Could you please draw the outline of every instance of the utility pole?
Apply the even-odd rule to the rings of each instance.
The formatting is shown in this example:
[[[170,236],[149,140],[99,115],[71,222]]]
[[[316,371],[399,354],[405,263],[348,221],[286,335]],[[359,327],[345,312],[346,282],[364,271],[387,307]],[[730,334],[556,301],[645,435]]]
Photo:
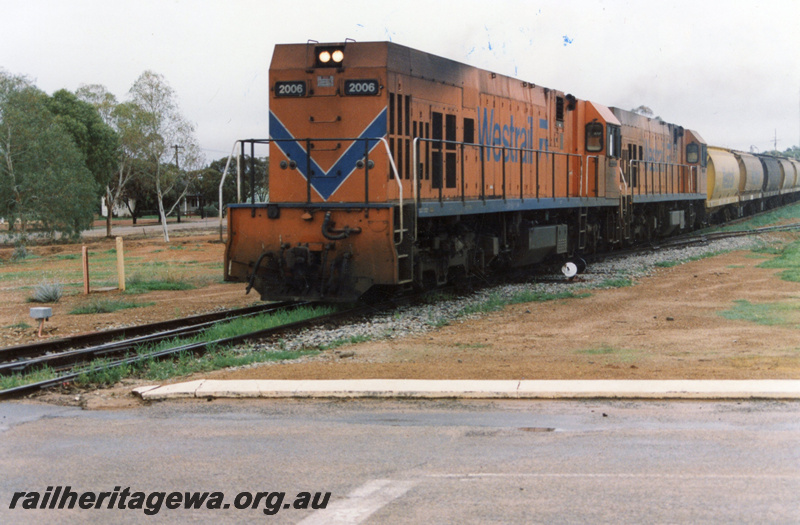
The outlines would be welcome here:
[[[178,150],[184,148],[183,146],[178,145],[174,145],[175,151],[175,157],[176,167],[180,172],[179,163]],[[178,203],[177,208],[177,222],[179,223],[181,222],[180,207],[180,203]]]

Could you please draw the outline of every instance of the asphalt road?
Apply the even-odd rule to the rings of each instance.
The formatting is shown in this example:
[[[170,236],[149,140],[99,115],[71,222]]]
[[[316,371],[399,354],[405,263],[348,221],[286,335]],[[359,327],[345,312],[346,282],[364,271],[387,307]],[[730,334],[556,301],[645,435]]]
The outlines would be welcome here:
[[[14,402],[0,403],[0,523],[425,523],[800,523],[800,402],[768,401],[731,402],[647,401],[319,401],[261,400],[257,401],[165,402],[131,410],[90,412],[72,408]],[[79,498],[85,493],[109,492],[97,508],[27,510],[67,486]],[[224,508],[191,510],[182,508],[167,509],[169,492],[210,491],[206,504]],[[318,491],[317,507],[310,507]],[[15,508],[9,508],[18,491]]]

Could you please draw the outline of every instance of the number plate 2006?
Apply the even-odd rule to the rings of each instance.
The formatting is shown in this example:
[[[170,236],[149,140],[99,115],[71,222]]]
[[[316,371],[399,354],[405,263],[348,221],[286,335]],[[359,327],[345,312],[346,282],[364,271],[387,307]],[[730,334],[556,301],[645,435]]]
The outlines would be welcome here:
[[[378,95],[380,92],[380,83],[376,80],[346,80],[344,83],[344,94],[347,96],[363,96]]]
[[[306,83],[303,81],[285,81],[283,82],[276,82],[274,89],[275,96],[280,97],[302,97],[306,96]]]

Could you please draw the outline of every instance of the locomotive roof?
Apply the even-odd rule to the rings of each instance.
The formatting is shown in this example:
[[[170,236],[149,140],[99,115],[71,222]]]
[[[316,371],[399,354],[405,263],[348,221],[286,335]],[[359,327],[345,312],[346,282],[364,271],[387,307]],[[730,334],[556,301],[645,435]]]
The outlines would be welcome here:
[[[343,47],[345,51],[345,67],[350,68],[383,66],[392,71],[455,85],[479,85],[485,75],[490,75],[491,79],[502,78],[521,84],[524,80],[506,76],[453,60],[388,41],[370,42],[319,43],[311,42],[304,44],[276,44],[270,69],[297,69],[301,63],[308,68],[314,67],[314,49],[320,47]],[[346,51],[348,47],[356,47],[360,51],[354,55],[348,55]],[[525,82],[532,87],[536,84]]]

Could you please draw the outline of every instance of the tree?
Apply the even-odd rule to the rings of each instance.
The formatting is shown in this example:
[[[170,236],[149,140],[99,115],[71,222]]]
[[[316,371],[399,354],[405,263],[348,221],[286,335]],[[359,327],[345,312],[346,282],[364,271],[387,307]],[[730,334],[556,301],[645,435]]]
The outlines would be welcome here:
[[[58,90],[47,101],[48,109],[55,115],[58,122],[69,132],[82,155],[87,168],[92,172],[98,188],[98,198],[101,196],[112,177],[118,164],[119,139],[117,133],[109,125],[104,122],[96,108],[89,103],[81,100],[74,94],[66,90]]]
[[[146,71],[136,80],[129,93],[131,103],[136,107],[133,111],[134,120],[141,140],[141,157],[147,164],[148,174],[155,186],[158,208],[164,231],[165,242],[170,242],[166,218],[179,204],[189,187],[186,177],[187,170],[198,169],[202,161],[202,153],[194,137],[194,126],[182,116],[175,99],[175,94],[162,75]],[[177,196],[169,211],[165,211],[164,198],[174,191]],[[180,160],[176,159],[175,151],[180,151]],[[184,170],[179,169],[173,162],[180,163]]]
[[[109,210],[106,220],[107,237],[112,237],[112,210],[123,203],[131,213],[135,224],[138,210],[143,207],[136,204],[143,202],[144,196],[145,179],[148,172],[144,161],[147,141],[145,126],[146,115],[140,107],[132,102],[118,103],[116,97],[107,91],[103,85],[82,85],[76,93],[80,99],[93,105],[106,123],[116,131],[119,141],[116,173],[109,180],[105,188],[106,202]]]
[[[26,79],[0,71],[0,215],[9,220],[12,226],[19,220],[21,227],[21,235],[25,236],[28,223],[37,221],[49,235],[53,235],[57,232],[74,237],[90,226],[93,219],[93,207],[85,204],[94,200],[96,184],[69,132],[47,108],[48,97]]]
[[[92,105],[97,110],[99,115],[106,124],[112,127],[115,126],[114,112],[118,104],[116,97],[105,88],[105,86],[97,84],[82,84],[76,92],[77,98]]]

